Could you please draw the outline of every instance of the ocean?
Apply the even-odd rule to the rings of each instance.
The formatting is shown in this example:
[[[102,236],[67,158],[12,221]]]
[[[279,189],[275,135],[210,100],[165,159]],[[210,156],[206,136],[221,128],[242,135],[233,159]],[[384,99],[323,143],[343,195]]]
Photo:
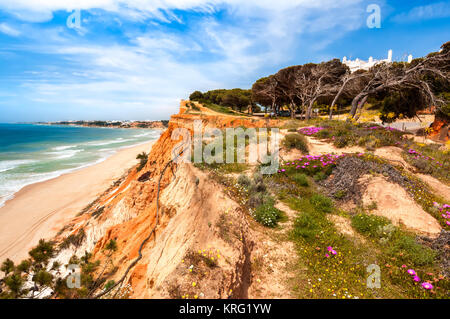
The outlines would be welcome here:
[[[160,136],[162,130],[154,129],[127,129],[60,126],[21,124],[0,124],[0,208],[8,200],[13,198],[14,194],[25,186],[54,178],[66,173],[101,162],[113,154],[119,149],[133,146],[155,140]]]

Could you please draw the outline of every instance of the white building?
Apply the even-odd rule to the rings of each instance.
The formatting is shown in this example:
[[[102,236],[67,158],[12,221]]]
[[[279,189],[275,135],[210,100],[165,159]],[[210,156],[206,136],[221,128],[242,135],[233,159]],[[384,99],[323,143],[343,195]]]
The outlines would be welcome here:
[[[361,69],[366,70],[368,70],[375,65],[384,62],[388,63],[392,63],[393,51],[389,49],[388,54],[388,58],[383,60],[377,60],[372,57],[370,57],[368,61],[361,60],[357,58],[356,60],[348,60],[347,57],[343,57],[342,63],[346,65],[350,68],[351,72],[354,72]],[[412,63],[411,62],[414,56],[410,55],[408,57],[408,63]]]

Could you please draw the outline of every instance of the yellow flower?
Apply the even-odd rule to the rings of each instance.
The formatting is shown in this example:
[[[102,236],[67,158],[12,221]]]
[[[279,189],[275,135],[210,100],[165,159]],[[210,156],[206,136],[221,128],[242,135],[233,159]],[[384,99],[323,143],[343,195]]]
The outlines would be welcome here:
[[[197,285],[196,282],[193,282],[192,285],[194,287]]]

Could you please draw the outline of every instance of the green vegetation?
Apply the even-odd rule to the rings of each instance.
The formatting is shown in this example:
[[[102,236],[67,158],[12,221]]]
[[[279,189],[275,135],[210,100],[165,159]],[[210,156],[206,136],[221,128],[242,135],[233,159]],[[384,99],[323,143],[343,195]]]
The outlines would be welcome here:
[[[306,138],[302,135],[297,133],[291,133],[287,135],[286,135],[282,142],[282,145],[286,148],[290,150],[294,148],[299,150],[303,152],[304,153],[308,153],[309,150],[308,145]]]
[[[137,159],[141,162],[139,164],[137,168],[138,173],[140,171],[144,168],[148,161],[148,154],[144,152],[143,152],[139,154],[138,154],[136,158]]]
[[[228,90],[222,89],[214,90],[203,93],[198,91],[192,93],[189,98],[192,101],[197,101],[201,103],[205,106],[222,113],[231,113],[236,114],[230,110],[233,110],[239,112],[246,111],[248,107],[252,105],[251,96],[251,90],[236,89]],[[254,108],[257,106],[253,106]]]
[[[303,267],[307,271],[297,272],[293,282],[295,291],[300,298],[417,298],[446,298],[450,282],[440,275],[442,270],[436,251],[417,241],[414,235],[403,229],[392,225],[388,219],[368,214],[361,208],[356,212],[345,212],[336,207],[332,200],[321,193],[322,189],[309,179],[309,186],[298,182],[299,174],[308,174],[309,176],[328,175],[329,167],[318,167],[319,171],[315,169],[299,171],[288,166],[283,166],[284,171],[266,178],[268,187],[277,190],[278,199],[284,202],[292,209],[298,212],[298,216],[295,220],[290,238],[296,245],[299,258],[299,267]],[[329,217],[333,214],[338,215],[346,220],[350,216],[349,224],[365,239],[364,243],[357,239],[341,234]],[[382,283],[380,289],[369,289],[366,285],[369,274],[366,269],[371,264],[379,265],[381,272]],[[416,271],[421,281],[432,283],[434,287],[432,291],[426,290],[406,272],[410,267]],[[376,205],[369,205],[368,209],[374,209]]]

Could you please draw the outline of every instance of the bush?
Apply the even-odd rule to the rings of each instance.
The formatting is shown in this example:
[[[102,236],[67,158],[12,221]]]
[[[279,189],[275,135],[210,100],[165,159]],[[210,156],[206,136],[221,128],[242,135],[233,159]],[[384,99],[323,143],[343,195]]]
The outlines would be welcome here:
[[[333,144],[338,148],[342,148],[348,146],[349,142],[349,138],[346,136],[339,136],[337,137],[336,137]]]
[[[303,152],[304,153],[308,153],[309,151],[307,140],[303,135],[296,133],[291,133],[287,135],[286,136],[282,141],[282,145],[289,150],[294,148],[299,150]]]
[[[432,265],[437,253],[430,248],[423,246],[416,242],[415,238],[405,234],[398,232],[393,240],[388,242],[391,246],[388,251],[388,254],[393,257],[399,258],[400,261],[417,266]]]
[[[321,230],[320,221],[311,214],[309,213],[303,213],[294,221],[294,228],[293,233],[294,237],[301,237],[308,240],[313,240],[316,236]]]
[[[331,199],[321,194],[315,194],[311,196],[310,200],[311,204],[315,207],[316,211],[322,212],[325,213],[331,213],[333,208],[333,203]]]
[[[296,173],[291,176],[291,179],[299,185],[304,187],[308,187],[309,185],[308,177],[305,174],[301,173]]]
[[[378,238],[382,236],[382,228],[391,223],[387,218],[373,215],[368,215],[363,213],[359,213],[361,214],[354,215],[351,219],[352,226],[360,233],[366,235],[370,237]]]
[[[240,175],[239,176],[237,182],[241,185],[247,187],[251,185],[251,180],[247,175],[243,174],[242,174]]]
[[[270,203],[259,206],[255,211],[254,216],[255,220],[260,223],[264,226],[269,227],[275,227],[282,216],[282,212],[273,206],[273,203]]]
[[[144,152],[143,152],[139,154],[138,154],[136,158],[136,159],[140,160],[139,166],[137,168],[138,173],[140,171],[144,168],[147,163],[148,159],[148,154]]]
[[[316,182],[324,180],[329,176],[323,172],[319,171],[321,172],[317,172],[313,177]]]
[[[331,137],[331,132],[329,130],[325,129],[321,130],[315,135],[319,138],[322,139],[326,139]]]

